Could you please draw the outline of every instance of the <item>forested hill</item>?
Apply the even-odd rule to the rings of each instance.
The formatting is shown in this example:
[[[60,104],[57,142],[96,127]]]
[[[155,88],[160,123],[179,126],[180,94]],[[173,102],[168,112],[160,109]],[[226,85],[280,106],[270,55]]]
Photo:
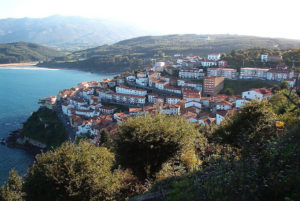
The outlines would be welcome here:
[[[300,40],[280,39],[249,36],[229,35],[199,35],[187,34],[185,35],[146,36],[121,41],[112,45],[105,45],[94,48],[84,50],[75,52],[68,56],[68,60],[58,61],[53,61],[42,65],[46,66],[65,67],[76,68],[81,70],[97,72],[116,72],[127,71],[152,64],[150,59],[167,59],[175,54],[182,54],[186,55],[191,54],[203,56],[207,56],[208,53],[220,52],[221,53],[229,53],[233,50],[238,50],[252,48],[256,47],[272,49],[289,49],[300,48]]]
[[[0,63],[13,63],[26,62],[39,61],[43,61],[60,57],[64,56],[65,54],[52,48],[32,43],[22,42],[18,42],[16,43],[0,44]]]
[[[289,49],[300,48],[300,40],[296,40],[272,38],[267,38],[250,36],[230,35],[201,35],[187,34],[185,35],[176,35],[154,36],[145,36],[121,41],[110,46],[102,46],[77,52],[78,53],[85,53],[88,57],[96,55],[111,54],[141,54],[147,56],[152,56],[161,51],[168,55],[177,53],[184,54],[192,54],[205,56],[209,53],[219,52],[223,53],[227,53],[234,50],[246,49],[256,47],[266,48]]]

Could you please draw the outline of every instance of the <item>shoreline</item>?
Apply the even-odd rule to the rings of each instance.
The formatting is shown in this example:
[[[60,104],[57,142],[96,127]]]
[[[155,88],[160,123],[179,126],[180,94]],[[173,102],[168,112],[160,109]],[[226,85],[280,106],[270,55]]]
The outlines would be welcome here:
[[[23,144],[18,143],[18,139],[20,139],[21,129],[17,129],[19,130],[12,131],[9,135],[5,140],[6,142],[5,146],[9,147],[10,148],[17,149],[21,149],[25,151],[33,156],[37,156],[35,155],[42,153],[44,150],[41,148],[35,146],[27,142]]]
[[[15,63],[1,64],[0,65],[1,69],[3,67],[4,68],[8,68],[16,66],[35,66],[39,63],[37,62],[26,62],[22,63]]]
[[[16,67],[21,68],[25,67],[24,68],[24,69],[30,67],[36,67],[37,69],[42,68],[40,69],[58,70],[71,70],[83,72],[88,73],[103,75],[118,75],[122,73],[123,72],[101,72],[93,71],[83,70],[78,68],[64,67],[60,67],[37,65],[40,63],[36,62],[29,62],[27,63],[14,63],[4,64],[0,64],[0,68],[12,69]]]

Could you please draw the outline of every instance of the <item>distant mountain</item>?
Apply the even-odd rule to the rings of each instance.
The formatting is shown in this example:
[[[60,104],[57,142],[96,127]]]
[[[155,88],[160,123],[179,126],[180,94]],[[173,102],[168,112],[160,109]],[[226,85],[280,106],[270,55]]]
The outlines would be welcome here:
[[[295,40],[275,38],[267,38],[250,36],[230,35],[201,35],[188,34],[184,35],[147,36],[121,41],[112,45],[105,45],[94,48],[73,52],[69,57],[69,61],[61,62],[50,62],[50,64],[58,67],[61,66],[81,69],[82,70],[98,72],[116,72],[132,70],[147,65],[151,65],[151,58],[158,59],[167,59],[175,54],[182,54],[186,55],[191,54],[203,56],[207,56],[207,54],[216,52],[223,53],[228,53],[234,50],[246,49],[258,47],[260,48],[277,49],[291,49],[300,48],[300,40]]]
[[[41,61],[45,61],[56,58],[60,57],[61,60],[65,55],[65,54],[52,48],[47,47],[40,45],[32,43],[22,42],[18,42],[16,43],[0,44],[0,63],[15,63],[24,62]]]
[[[80,17],[69,17],[56,15],[44,18],[16,18],[0,19],[0,43],[9,43],[22,41],[38,43],[66,50],[75,50],[94,47],[105,44],[111,44],[121,40],[139,36],[153,34],[154,32],[147,31],[139,29],[131,25],[127,25],[120,22],[108,20],[92,19]]]

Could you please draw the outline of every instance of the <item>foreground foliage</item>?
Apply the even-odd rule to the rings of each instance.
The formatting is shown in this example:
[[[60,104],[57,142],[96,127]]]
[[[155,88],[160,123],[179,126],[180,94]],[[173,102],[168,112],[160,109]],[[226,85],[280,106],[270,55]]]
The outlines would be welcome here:
[[[152,116],[150,115],[145,117],[143,116],[132,118],[127,121],[120,127],[117,138],[117,145],[116,149],[119,162],[123,167],[132,169],[134,174],[142,180],[148,178],[155,178],[155,174],[160,171],[164,163],[171,159],[177,159],[183,163],[188,169],[192,169],[197,164],[197,160],[195,154],[194,139],[199,133],[193,125],[180,117],[168,117],[164,115],[156,115]],[[205,147],[205,138],[202,142]]]
[[[48,152],[37,156],[33,166],[29,168],[28,173],[25,179],[24,190],[26,193],[26,200],[34,201],[38,201],[42,200],[47,201],[64,201],[79,200],[83,201],[102,200],[113,200],[116,192],[117,192],[119,187],[118,180],[118,176],[111,171],[112,167],[114,164],[114,155],[105,148],[103,147],[96,147],[81,141],[77,146],[70,143],[65,143],[59,148],[57,150]]]
[[[100,140],[99,147],[80,141],[75,145],[71,143],[65,143],[57,149],[37,156],[33,166],[29,168],[27,176],[23,180],[12,170],[9,179],[0,189],[0,200],[7,201],[16,200],[37,201],[43,200],[47,201],[108,200],[125,200],[137,194],[142,194],[150,190],[157,191],[162,188],[166,195],[166,199],[171,201],[194,200],[250,201],[269,200],[279,201],[283,200],[290,201],[300,200],[300,121],[299,110],[288,104],[282,95],[288,91],[278,91],[270,101],[254,102],[245,106],[237,113],[222,122],[221,126],[196,127],[180,117],[173,117],[161,115],[143,116],[132,118],[121,125],[115,139],[110,136],[105,129],[102,133],[104,137]],[[277,120],[284,121],[285,127],[279,129],[275,126]],[[296,95],[291,94],[295,101],[300,101]]]
[[[11,170],[9,174],[9,176],[8,181],[4,183],[0,190],[0,201],[22,201],[23,192],[22,191],[22,179],[15,170]]]

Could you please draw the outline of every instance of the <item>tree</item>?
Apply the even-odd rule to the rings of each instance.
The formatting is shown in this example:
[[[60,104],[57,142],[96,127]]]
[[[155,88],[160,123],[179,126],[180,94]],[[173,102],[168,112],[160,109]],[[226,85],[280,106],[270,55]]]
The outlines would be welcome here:
[[[4,183],[0,190],[0,201],[20,201],[24,200],[22,198],[23,195],[22,190],[22,180],[21,178],[15,170],[14,169],[10,171],[8,181]]]
[[[113,142],[109,132],[105,127],[101,132],[100,134],[100,138],[99,145],[102,146],[109,148],[111,148],[113,144]]]
[[[180,117],[173,117],[157,114],[156,115],[140,116],[133,118],[131,118],[122,125],[121,126],[117,134],[116,146],[116,150],[119,162],[123,167],[132,169],[134,174],[141,180],[148,178],[155,178],[155,174],[161,170],[163,163],[177,156],[179,157],[191,150],[194,152],[194,140],[196,135],[199,134],[194,125],[188,122],[184,119]],[[191,161],[185,161],[185,163],[193,163],[194,161],[192,157]],[[187,160],[186,155],[184,160]]]
[[[26,200],[31,201],[54,201],[73,201],[78,200],[85,201],[108,200],[113,200],[115,195],[119,188],[118,175],[112,172],[111,170],[114,163],[114,155],[108,151],[105,147],[97,147],[82,141],[77,146],[69,142],[65,143],[55,151],[51,151],[36,156],[36,160],[33,165],[29,169],[24,184],[24,190],[26,193]]]
[[[288,83],[285,81],[281,82],[279,85],[281,90],[285,89],[289,89],[290,88]]]
[[[269,103],[265,101],[258,102],[254,100],[252,103],[247,105],[241,109],[241,111],[226,120],[222,122],[221,126],[215,131],[215,135],[219,136],[222,142],[226,143],[239,148],[243,149],[245,154],[249,154],[249,151],[259,153],[260,148],[264,145],[265,142],[271,138],[276,135],[276,127],[275,129],[276,116],[270,107]]]
[[[227,95],[233,95],[234,94],[234,90],[231,88],[226,88],[224,93]]]

